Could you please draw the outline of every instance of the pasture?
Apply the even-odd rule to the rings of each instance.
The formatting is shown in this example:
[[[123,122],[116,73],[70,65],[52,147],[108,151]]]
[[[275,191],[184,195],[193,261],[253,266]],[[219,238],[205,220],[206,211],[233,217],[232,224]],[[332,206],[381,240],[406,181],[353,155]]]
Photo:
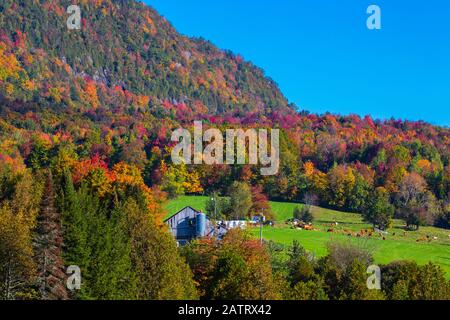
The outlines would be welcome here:
[[[275,217],[276,222],[274,227],[264,227],[263,234],[264,239],[287,245],[292,244],[292,240],[298,240],[303,247],[318,257],[327,255],[326,243],[332,240],[343,240],[354,241],[372,251],[376,263],[385,264],[397,260],[414,260],[420,264],[425,264],[430,261],[442,266],[450,279],[450,230],[441,229],[432,227],[422,227],[417,231],[404,231],[404,223],[400,220],[395,220],[392,228],[388,230],[388,234],[384,235],[377,234],[358,236],[363,231],[372,227],[364,222],[359,214],[342,212],[313,206],[314,226],[314,231],[294,229],[284,222],[290,218],[295,207],[302,204],[275,202],[269,202]],[[198,210],[204,211],[208,196],[183,196],[168,202],[165,208],[170,215],[187,206],[190,206]],[[259,228],[250,230],[255,237],[259,237]],[[331,228],[334,232],[329,232]]]

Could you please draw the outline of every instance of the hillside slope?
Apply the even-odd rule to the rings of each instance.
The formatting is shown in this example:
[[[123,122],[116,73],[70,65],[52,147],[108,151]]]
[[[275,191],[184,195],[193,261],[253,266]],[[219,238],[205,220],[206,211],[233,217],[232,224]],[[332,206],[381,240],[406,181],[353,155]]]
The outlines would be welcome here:
[[[431,261],[441,266],[446,273],[447,278],[450,278],[450,265],[448,261],[448,253],[450,242],[447,230],[433,227],[425,227],[417,231],[405,233],[403,228],[405,224],[400,220],[395,220],[393,226],[385,236],[385,240],[379,235],[359,238],[346,235],[350,232],[358,233],[363,229],[370,229],[371,225],[364,222],[360,214],[336,211],[318,207],[313,207],[314,225],[315,231],[296,230],[284,222],[292,217],[294,208],[302,205],[297,203],[279,202],[269,202],[276,221],[275,227],[265,227],[263,231],[264,239],[288,246],[295,240],[299,241],[304,248],[319,257],[327,255],[327,244],[334,240],[349,240],[364,246],[372,252],[377,263],[386,264],[394,261],[408,259],[423,265]],[[168,202],[165,207],[168,213],[167,217],[187,206],[191,206],[197,210],[206,211],[206,204],[210,197],[203,196],[183,196]],[[259,228],[250,228],[250,232],[258,239],[260,235]],[[326,232],[334,221],[338,221],[338,226],[334,227],[334,233]],[[427,235],[437,238],[428,241]]]
[[[287,102],[273,81],[265,77],[263,71],[230,52],[221,50],[205,40],[188,38],[178,34],[168,22],[151,8],[132,0],[85,0],[79,2],[82,18],[82,30],[68,30],[66,23],[68,16],[65,9],[73,2],[68,0],[2,0],[0,4],[0,48],[3,58],[0,64],[0,94],[21,100],[86,109],[102,106],[117,107],[122,102],[107,98],[125,94],[126,100],[136,107],[157,107],[166,104],[185,104],[188,110],[195,113],[256,112],[267,112],[287,108]]]
[[[137,166],[149,187],[160,187],[165,192],[192,193],[227,192],[233,181],[240,180],[262,188],[263,193],[272,200],[299,201],[308,193],[315,193],[320,205],[346,211],[362,212],[368,199],[379,189],[398,210],[403,209],[401,190],[412,184],[419,190],[416,202],[422,204],[426,199],[429,213],[424,222],[450,228],[450,130],[419,121],[375,120],[370,117],[311,114],[294,110],[287,102],[274,82],[264,76],[263,71],[231,53],[221,50],[204,40],[187,38],[177,33],[167,21],[150,8],[133,0],[81,0],[82,30],[68,30],[66,25],[68,0],[2,0],[0,4],[0,159],[21,167],[46,168],[59,149],[69,145],[74,158],[86,160],[100,157],[109,168],[121,162]],[[230,126],[280,128],[280,170],[277,176],[261,177],[257,167],[231,166],[218,168],[211,166],[188,167],[189,175],[171,164],[171,132],[181,125],[189,128],[194,120],[204,120],[205,125],[227,130]],[[186,176],[190,177],[186,187]]]

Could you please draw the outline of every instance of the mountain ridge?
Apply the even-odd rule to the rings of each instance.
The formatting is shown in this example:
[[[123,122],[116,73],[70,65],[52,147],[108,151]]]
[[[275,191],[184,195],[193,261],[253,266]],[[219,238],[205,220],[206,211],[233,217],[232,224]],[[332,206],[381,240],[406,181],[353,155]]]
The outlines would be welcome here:
[[[178,34],[168,21],[151,8],[133,0],[108,1],[83,1],[79,3],[82,15],[82,30],[68,30],[66,26],[68,15],[65,10],[72,1],[37,0],[33,1],[17,1],[5,0],[0,6],[1,41],[4,53],[15,56],[17,71],[26,73],[19,79],[27,84],[21,86],[14,82],[14,73],[1,80],[10,80],[9,92],[4,84],[0,90],[26,101],[30,101],[30,96],[42,103],[49,99],[67,106],[79,104],[75,95],[83,95],[83,90],[89,96],[105,87],[105,95],[111,94],[110,90],[121,91],[137,96],[138,108],[164,103],[186,103],[193,112],[219,114],[238,111],[266,113],[276,110],[289,109],[287,100],[273,81],[265,76],[262,70],[229,51],[221,50],[203,39],[192,39]],[[99,103],[109,105],[100,95],[97,102],[94,96],[90,107],[96,108]],[[32,76],[39,72],[45,75],[40,79]],[[88,84],[72,84],[84,80]]]

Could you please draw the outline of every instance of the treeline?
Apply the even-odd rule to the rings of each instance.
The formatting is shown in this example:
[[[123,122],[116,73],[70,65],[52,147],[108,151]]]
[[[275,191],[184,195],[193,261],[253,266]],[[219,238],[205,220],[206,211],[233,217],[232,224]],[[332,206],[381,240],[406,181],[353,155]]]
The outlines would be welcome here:
[[[330,142],[330,146],[323,146],[321,138],[324,134],[334,141],[338,136],[331,138],[328,133],[314,132],[316,152],[309,155],[300,153],[290,135],[293,129],[282,129],[280,145],[280,172],[274,176],[261,176],[258,166],[197,165],[193,166],[171,165],[170,149],[161,152],[157,147],[153,147],[150,161],[145,165],[147,172],[152,172],[151,184],[159,185],[171,198],[184,194],[208,194],[214,197],[232,195],[236,189],[233,184],[239,181],[242,198],[259,197],[259,202],[264,202],[264,198],[281,201],[296,202],[306,202],[314,198],[314,204],[343,211],[361,213],[365,219],[376,227],[383,230],[389,228],[394,217],[404,220],[410,230],[416,230],[422,225],[432,225],[443,228],[450,228],[450,208],[449,204],[450,174],[448,149],[439,149],[430,142],[425,143],[415,139],[389,145],[386,140],[384,147],[377,145],[369,145],[370,141],[366,141],[360,152],[366,155],[356,159],[351,159],[356,151],[347,149],[351,139],[340,141],[344,150],[339,157],[333,154],[334,143]],[[219,212],[229,216],[234,216],[225,200],[218,200]],[[240,218],[249,217],[254,211],[250,207],[240,210]],[[325,165],[321,159],[325,154],[331,159]],[[345,130],[343,126],[339,124],[334,131]],[[301,143],[308,141],[308,136],[301,136]],[[352,130],[357,135],[364,129]],[[336,118],[326,117],[319,122]],[[408,134],[400,130],[399,134]],[[219,128],[226,127],[223,123]]]
[[[61,146],[69,146],[65,161],[101,159],[109,169],[121,162],[132,165],[137,168],[147,186],[158,188],[167,193],[170,198],[185,194],[201,194],[229,196],[236,181],[248,186],[253,197],[258,197],[260,202],[265,199],[295,202],[305,202],[306,197],[315,198],[315,204],[343,211],[362,213],[368,222],[381,229],[387,229],[391,224],[392,217],[403,219],[411,230],[423,225],[433,225],[444,228],[450,228],[450,208],[449,203],[450,175],[448,139],[448,130],[423,124],[414,124],[414,131],[410,128],[395,129],[395,139],[401,139],[391,143],[389,136],[383,136],[383,132],[396,128],[390,123],[381,123],[370,130],[381,142],[365,140],[359,152],[364,155],[356,159],[351,159],[357,151],[353,144],[353,134],[345,139],[337,134],[333,139],[341,139],[345,150],[339,157],[323,146],[322,135],[331,135],[319,130],[313,132],[314,139],[310,140],[306,134],[293,139],[291,135],[295,128],[281,128],[280,153],[280,170],[276,176],[261,176],[259,166],[198,165],[194,166],[173,165],[171,158],[170,128],[176,129],[178,124],[172,123],[167,127],[161,126],[167,119],[159,120],[140,114],[132,124],[132,115],[116,114],[116,121],[131,121],[126,127],[114,121],[108,125],[75,114],[71,121],[67,114],[23,112],[33,105],[17,105],[7,102],[0,105],[1,118],[0,123],[0,157],[16,166],[26,165],[34,169],[47,168],[53,160]],[[316,120],[312,127],[334,119],[334,126],[327,130],[337,132],[350,129],[355,136],[366,130],[357,118],[342,118],[347,124],[337,124],[337,117],[327,116]],[[303,143],[310,141],[311,147],[318,150],[313,153],[301,153],[295,139]],[[328,155],[333,161],[328,165],[321,164],[322,150],[328,150]],[[25,118],[36,127],[28,129],[16,125]],[[419,131],[434,129],[435,133],[419,137]],[[248,216],[255,211],[246,209],[237,214],[241,217]],[[227,128],[229,124],[209,124],[204,127]],[[306,120],[300,115],[296,127]],[[223,213],[232,215],[224,203]],[[54,121],[58,124],[50,129],[50,123]],[[418,136],[412,139],[406,139],[411,135]],[[245,127],[257,127],[254,123]],[[367,118],[363,123],[369,123]]]
[[[262,245],[241,230],[231,230],[222,241],[210,240],[202,240],[194,242],[182,249],[182,253],[186,258],[193,271],[196,285],[201,299],[244,299],[327,300],[446,300],[450,299],[450,284],[441,268],[431,263],[419,267],[415,262],[400,261],[381,266],[381,290],[369,289],[367,283],[369,276],[366,269],[374,263],[371,253],[362,243],[332,242],[328,247],[328,255],[319,259],[309,253],[297,242],[285,247],[272,243]]]

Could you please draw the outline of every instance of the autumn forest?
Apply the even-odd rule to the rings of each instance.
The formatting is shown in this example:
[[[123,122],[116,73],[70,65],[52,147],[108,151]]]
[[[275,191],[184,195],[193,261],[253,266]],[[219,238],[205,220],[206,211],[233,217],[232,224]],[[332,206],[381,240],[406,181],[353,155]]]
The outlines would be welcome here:
[[[366,266],[373,260],[368,253],[342,244],[330,244],[329,255],[315,259],[295,241],[287,250],[286,263],[280,263],[273,243],[262,244],[244,231],[234,230],[221,239],[203,239],[179,249],[163,221],[167,215],[164,206],[167,201],[185,195],[214,195],[226,198],[238,190],[247,190],[253,203],[243,212],[238,203],[221,212],[225,218],[248,219],[265,208],[269,219],[268,200],[299,203],[310,202],[320,207],[361,214],[364,220],[380,231],[388,230],[394,218],[404,220],[406,233],[430,225],[445,230],[450,230],[450,129],[423,122],[332,114],[315,115],[287,101],[274,81],[266,76],[263,70],[231,52],[219,49],[205,39],[181,36],[167,20],[150,7],[132,0],[78,0],[83,13],[81,30],[66,30],[68,0],[0,0],[0,299],[150,299],[450,299],[450,284],[444,272],[436,265],[421,266],[412,261],[395,262],[381,267],[388,276],[381,291],[371,291],[366,288]],[[280,130],[280,168],[277,175],[262,176],[258,165],[174,165],[171,159],[171,133],[179,127],[192,128],[193,121],[200,121],[207,128],[276,128]],[[71,291],[66,287],[67,269],[71,265],[80,266],[84,281],[81,290]]]

